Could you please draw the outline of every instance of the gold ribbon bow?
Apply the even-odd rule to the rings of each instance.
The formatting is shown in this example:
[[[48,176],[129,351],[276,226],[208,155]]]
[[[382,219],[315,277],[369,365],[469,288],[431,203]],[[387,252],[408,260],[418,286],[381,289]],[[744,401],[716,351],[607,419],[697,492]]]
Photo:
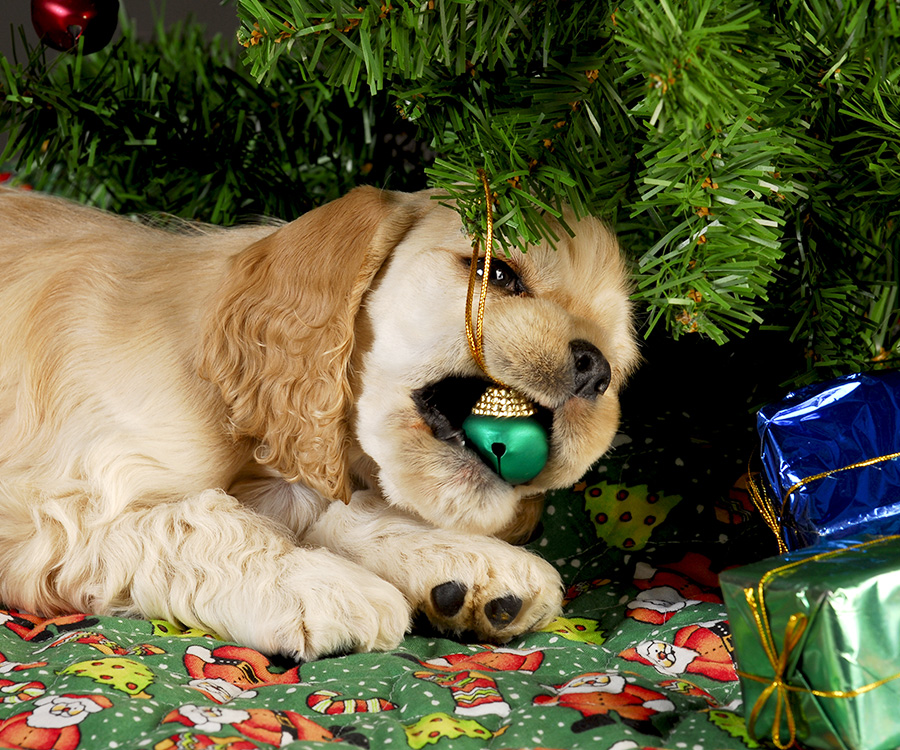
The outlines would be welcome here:
[[[796,731],[795,721],[789,699],[789,693],[794,687],[785,683],[784,678],[789,658],[805,632],[808,622],[806,615],[798,613],[791,616],[785,629],[784,644],[781,653],[777,653],[767,639],[763,637],[763,644],[774,671],[771,681],[758,697],[748,717],[748,734],[755,738],[755,725],[760,713],[774,693],[776,698],[772,730],[772,741],[779,750],[785,750],[795,743]],[[767,622],[764,631],[752,588],[744,591],[761,633],[768,631]],[[786,744],[781,743],[781,721],[783,713],[786,718],[790,741]],[[762,681],[761,678],[738,671],[741,677]]]
[[[858,688],[847,690],[822,691],[788,684],[785,680],[786,672],[792,653],[801,641],[809,622],[806,613],[796,613],[791,615],[785,627],[782,651],[777,650],[765,602],[765,589],[772,579],[796,567],[837,555],[850,550],[861,549],[888,542],[900,540],[899,534],[813,555],[787,564],[766,572],[761,578],[757,588],[744,588],[744,594],[751,611],[762,644],[773,671],[773,677],[765,677],[751,674],[738,670],[738,676],[767,685],[755,702],[747,718],[748,732],[752,739],[756,739],[755,724],[765,706],[774,694],[776,700],[772,728],[772,741],[779,750],[786,750],[794,745],[796,738],[796,722],[791,704],[791,693],[802,693],[824,698],[855,698],[900,677],[900,672]],[[781,735],[782,716],[786,721],[788,733],[788,743],[783,743]]]

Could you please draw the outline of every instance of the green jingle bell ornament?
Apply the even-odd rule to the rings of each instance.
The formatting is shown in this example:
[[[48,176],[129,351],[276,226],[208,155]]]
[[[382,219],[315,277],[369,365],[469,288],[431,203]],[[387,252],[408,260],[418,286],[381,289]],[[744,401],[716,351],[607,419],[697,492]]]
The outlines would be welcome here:
[[[547,463],[549,450],[547,433],[541,424],[533,417],[535,409],[532,403],[511,389],[491,386],[486,391],[461,426],[467,439],[484,459],[502,479],[513,485],[525,483],[537,476]]]

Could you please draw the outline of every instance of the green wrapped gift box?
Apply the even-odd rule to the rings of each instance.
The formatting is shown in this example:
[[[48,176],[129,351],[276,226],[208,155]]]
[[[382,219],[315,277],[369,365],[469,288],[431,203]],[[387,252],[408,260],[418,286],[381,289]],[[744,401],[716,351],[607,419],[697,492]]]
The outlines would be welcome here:
[[[769,740],[782,750],[793,745],[795,740],[805,747],[850,750],[893,750],[900,747],[900,537],[895,536],[859,543],[844,543],[801,550],[721,573],[720,580],[729,617],[749,730],[754,739]]]

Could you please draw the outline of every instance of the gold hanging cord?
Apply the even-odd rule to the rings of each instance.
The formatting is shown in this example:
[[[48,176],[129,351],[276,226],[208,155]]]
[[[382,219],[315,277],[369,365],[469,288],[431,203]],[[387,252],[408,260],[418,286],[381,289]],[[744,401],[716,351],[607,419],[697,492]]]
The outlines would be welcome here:
[[[486,375],[500,385],[507,387],[488,373],[485,363],[483,348],[483,325],[493,246],[493,222],[492,199],[488,180],[484,169],[478,169],[478,175],[482,182],[484,189],[487,215],[486,224],[485,253],[477,315],[474,331],[472,321],[472,309],[474,297],[474,292],[477,281],[478,261],[480,251],[478,242],[474,243],[467,294],[465,327],[467,339],[473,356],[476,362]]]
[[[492,416],[515,417],[525,417],[533,415],[536,411],[533,403],[490,373],[487,369],[484,356],[483,331],[485,309],[489,284],[493,245],[493,214],[492,197],[487,176],[483,169],[478,169],[478,175],[484,187],[486,210],[486,229],[484,261],[474,331],[472,322],[475,287],[477,283],[480,248],[478,242],[474,242],[467,293],[465,324],[466,335],[473,358],[482,370],[498,387],[489,388],[475,408],[475,413]]]

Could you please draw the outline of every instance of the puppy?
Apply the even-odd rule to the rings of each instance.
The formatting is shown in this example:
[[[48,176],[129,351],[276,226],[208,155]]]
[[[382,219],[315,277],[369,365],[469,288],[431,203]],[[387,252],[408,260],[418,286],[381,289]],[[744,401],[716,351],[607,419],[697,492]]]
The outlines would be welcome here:
[[[161,618],[212,631],[262,651],[306,659],[345,649],[390,649],[400,642],[418,610],[447,632],[473,631],[481,638],[498,642],[546,624],[560,610],[561,581],[548,562],[503,540],[526,536],[536,521],[542,492],[574,483],[609,446],[619,417],[617,393],[636,361],[625,266],[613,235],[595,219],[574,223],[576,237],[495,260],[485,301],[484,356],[489,372],[533,400],[549,433],[549,461],[535,479],[515,487],[504,481],[466,445],[459,425],[485,387],[485,376],[471,356],[465,335],[466,291],[472,247],[456,212],[439,204],[431,193],[403,194],[360,188],[283,226],[163,230],[27,191],[0,190],[0,603],[48,616],[72,611]]]

